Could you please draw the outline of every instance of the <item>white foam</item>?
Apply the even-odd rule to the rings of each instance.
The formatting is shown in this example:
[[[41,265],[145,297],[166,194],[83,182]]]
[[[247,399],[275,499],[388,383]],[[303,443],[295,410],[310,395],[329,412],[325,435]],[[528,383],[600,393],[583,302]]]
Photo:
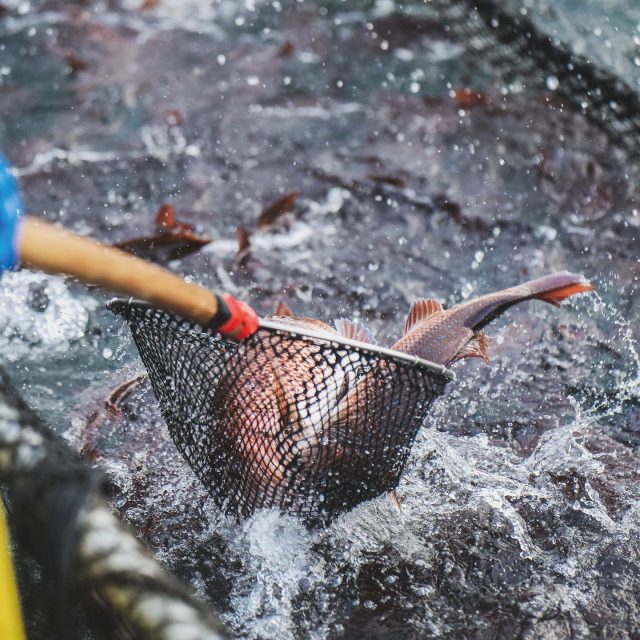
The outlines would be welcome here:
[[[80,339],[85,333],[90,312],[98,304],[87,296],[72,296],[64,279],[43,274],[24,271],[4,273],[0,280],[0,347],[3,357],[12,362],[27,355],[40,356],[47,352],[66,350],[72,341]],[[34,303],[34,294],[38,299]]]

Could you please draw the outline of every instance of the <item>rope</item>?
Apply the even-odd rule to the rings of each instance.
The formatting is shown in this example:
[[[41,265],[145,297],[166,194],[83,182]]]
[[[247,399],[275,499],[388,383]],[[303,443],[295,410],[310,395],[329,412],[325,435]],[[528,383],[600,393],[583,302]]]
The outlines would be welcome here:
[[[0,482],[6,487],[11,507],[10,517],[20,549],[25,549],[41,563],[45,579],[54,587],[55,600],[48,604],[60,618],[69,618],[70,596],[74,587],[88,605],[100,608],[102,617],[115,623],[132,637],[143,640],[221,640],[228,637],[215,612],[194,598],[190,591],[166,572],[143,546],[124,528],[110,511],[101,494],[101,477],[81,461],[76,453],[50,431],[19,397],[6,376],[0,370]],[[4,601],[11,603],[10,616],[0,615],[0,639],[22,640],[23,636],[17,634],[17,603],[15,593],[2,593],[12,584],[10,568],[0,564],[0,607]],[[0,539],[0,555],[7,547],[6,539]]]

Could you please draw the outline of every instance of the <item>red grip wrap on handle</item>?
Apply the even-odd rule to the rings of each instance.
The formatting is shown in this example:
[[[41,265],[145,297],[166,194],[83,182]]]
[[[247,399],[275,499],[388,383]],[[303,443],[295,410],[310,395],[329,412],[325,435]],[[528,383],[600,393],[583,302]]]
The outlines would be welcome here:
[[[216,329],[217,331],[226,337],[238,340],[242,340],[256,332],[259,325],[259,321],[255,312],[247,303],[238,300],[229,294],[222,294],[231,317]]]

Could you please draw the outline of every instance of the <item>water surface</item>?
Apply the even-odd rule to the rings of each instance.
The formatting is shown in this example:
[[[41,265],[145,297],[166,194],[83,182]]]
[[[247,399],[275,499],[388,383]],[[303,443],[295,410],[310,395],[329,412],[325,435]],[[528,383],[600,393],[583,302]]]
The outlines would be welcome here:
[[[239,525],[221,515],[173,447],[147,384],[137,388],[115,417],[101,410],[110,390],[141,371],[127,329],[103,308],[107,296],[58,278],[20,272],[3,276],[0,315],[2,359],[28,398],[58,432],[65,432],[110,473],[114,506],[152,546],[158,558],[216,606],[234,633],[244,638],[527,638],[636,637],[638,626],[638,567],[640,423],[638,339],[640,250],[636,173],[623,153],[580,115],[554,108],[553,94],[505,84],[503,71],[489,66],[426,14],[419,2],[200,2],[193,0],[143,10],[135,3],[10,2],[0,30],[0,134],[3,149],[18,168],[29,211],[112,243],[151,233],[156,209],[166,201],[213,242],[200,252],[167,265],[176,272],[248,300],[264,315],[282,298],[297,312],[327,319],[352,315],[364,319],[385,346],[397,340],[411,301],[433,296],[448,304],[563,268],[586,274],[599,291],[557,310],[537,302],[515,308],[490,329],[492,363],[467,362],[425,423],[398,491],[402,512],[384,497],[362,506],[324,530],[307,530],[293,518],[266,511]],[[530,17],[637,87],[638,11],[630,2],[564,3],[527,2]],[[293,211],[272,230],[253,231],[260,210],[291,190],[301,192]],[[242,266],[236,261],[235,229],[241,224],[252,232],[252,251]],[[469,87],[482,94],[463,102],[459,92]]]

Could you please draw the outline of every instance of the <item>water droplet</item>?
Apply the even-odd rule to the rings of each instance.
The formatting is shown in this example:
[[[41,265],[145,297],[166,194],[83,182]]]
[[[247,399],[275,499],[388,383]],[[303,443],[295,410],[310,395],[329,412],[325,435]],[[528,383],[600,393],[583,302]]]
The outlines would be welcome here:
[[[400,47],[395,49],[393,53],[396,58],[401,61],[408,62],[414,59],[415,56],[412,50]]]

